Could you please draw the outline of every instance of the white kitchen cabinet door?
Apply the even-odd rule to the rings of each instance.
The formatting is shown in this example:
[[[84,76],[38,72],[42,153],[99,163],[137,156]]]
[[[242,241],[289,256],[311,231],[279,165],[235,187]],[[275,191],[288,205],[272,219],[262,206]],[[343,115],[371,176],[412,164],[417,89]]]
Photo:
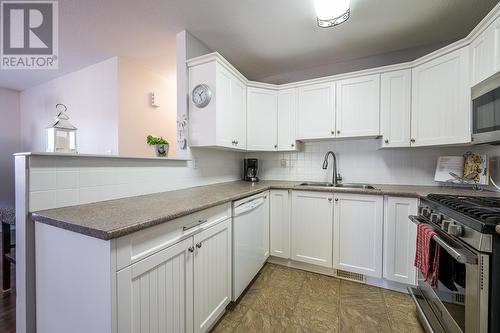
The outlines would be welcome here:
[[[384,237],[384,278],[389,280],[412,285],[416,285],[417,272],[414,266],[414,262],[416,243],[416,225],[409,220],[408,215],[417,215],[418,199],[414,198],[390,197],[385,198]]]
[[[312,264],[332,268],[332,243],[333,193],[327,193],[308,191],[292,191],[292,198],[291,229],[291,259]]]
[[[471,63],[471,87],[482,81],[494,73],[494,32],[493,26],[490,26],[472,41],[470,45]]]
[[[300,87],[298,91],[299,95],[299,104],[297,120],[297,139],[312,139],[331,138],[335,136],[335,82],[327,83],[316,84]]]
[[[396,71],[381,74],[381,125],[382,147],[410,147],[411,113],[411,69]]]
[[[382,253],[383,231],[383,197],[379,195],[368,195],[335,193],[333,240],[333,268],[379,278],[382,278]]]
[[[231,82],[231,90],[232,120],[231,125],[233,129],[233,136],[235,139],[235,143],[234,148],[241,150],[246,150],[247,146],[247,128],[246,123],[247,113],[246,115],[247,107],[247,101],[246,84],[234,76]]]
[[[289,190],[270,190],[270,254],[273,256],[289,259],[290,257],[290,217]]]
[[[231,73],[221,66],[216,66],[216,89],[215,94],[218,96],[204,109],[199,109],[193,105],[194,112],[192,111],[190,116],[200,118],[199,123],[200,130],[198,132],[198,140],[203,141],[203,130],[207,126],[202,124],[203,120],[208,121],[208,119],[203,119],[209,115],[207,111],[213,112],[212,117],[216,118],[216,124],[215,128],[216,136],[216,144],[222,147],[233,148],[235,139],[234,134],[232,103],[231,88],[235,79]]]
[[[278,147],[278,94],[276,90],[260,88],[250,87],[247,90],[247,150],[260,151],[276,151]]]
[[[494,73],[500,71],[500,15],[492,24],[491,31],[492,29],[493,45],[493,53]]]
[[[117,331],[121,333],[186,332],[193,332],[193,254],[187,250],[192,246],[193,239],[189,238],[155,254],[122,270],[117,273]]]
[[[246,83],[238,76],[236,72],[229,69],[215,60],[207,62],[189,67],[189,90],[190,94],[189,99],[189,145],[193,147],[221,147],[239,150],[246,150]],[[204,84],[208,86],[212,92],[212,97],[208,105],[202,108],[197,107],[192,100],[192,91],[198,84]]]
[[[215,322],[218,318],[225,310],[231,299],[231,220],[229,219],[193,236],[195,249],[194,258],[194,332],[206,332]]]
[[[412,123],[411,136],[412,146],[424,146],[469,143],[471,139],[471,98],[469,62],[469,54],[467,46],[417,66],[412,69]]]
[[[380,133],[380,75],[376,74],[337,81],[336,87],[336,137],[349,137],[378,136]]]
[[[281,90],[278,93],[278,123],[277,127],[278,133],[278,150],[281,151],[297,150],[296,135],[298,99],[298,92],[296,88]]]

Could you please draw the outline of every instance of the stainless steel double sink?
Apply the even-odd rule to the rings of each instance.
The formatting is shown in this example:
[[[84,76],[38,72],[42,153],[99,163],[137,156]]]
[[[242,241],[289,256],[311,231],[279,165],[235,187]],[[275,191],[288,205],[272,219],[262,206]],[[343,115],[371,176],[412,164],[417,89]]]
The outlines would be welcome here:
[[[367,184],[353,183],[339,183],[334,185],[333,183],[323,182],[304,182],[299,185],[300,186],[323,187],[338,188],[345,188],[366,189],[374,189],[376,188],[371,185]]]

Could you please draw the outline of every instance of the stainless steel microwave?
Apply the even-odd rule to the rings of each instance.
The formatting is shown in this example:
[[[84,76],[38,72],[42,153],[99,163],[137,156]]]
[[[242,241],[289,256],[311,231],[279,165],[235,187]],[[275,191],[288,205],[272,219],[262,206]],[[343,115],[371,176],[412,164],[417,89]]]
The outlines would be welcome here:
[[[482,82],[472,88],[472,139],[474,144],[490,143],[491,144],[500,144],[500,72]]]

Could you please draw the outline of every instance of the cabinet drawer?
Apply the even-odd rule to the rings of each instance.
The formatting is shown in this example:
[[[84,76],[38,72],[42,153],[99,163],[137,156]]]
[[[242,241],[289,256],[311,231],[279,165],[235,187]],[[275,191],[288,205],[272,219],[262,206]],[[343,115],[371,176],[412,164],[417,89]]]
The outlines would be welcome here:
[[[195,213],[154,226],[120,238],[116,239],[116,263],[117,271],[125,267],[149,256],[205,229],[231,217],[231,204],[227,203]]]

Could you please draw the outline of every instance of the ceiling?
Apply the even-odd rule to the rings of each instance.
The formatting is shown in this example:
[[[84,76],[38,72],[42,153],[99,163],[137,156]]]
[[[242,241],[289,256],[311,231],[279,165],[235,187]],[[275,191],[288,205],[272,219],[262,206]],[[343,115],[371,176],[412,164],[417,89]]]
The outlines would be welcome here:
[[[345,24],[329,29],[321,29],[316,26],[313,0],[150,0],[146,1],[128,0],[59,0],[60,11],[59,16],[59,70],[0,70],[0,87],[21,90],[116,55],[124,57],[149,67],[166,77],[175,78],[175,34],[186,29],[212,49],[218,51],[250,79],[279,83],[287,80],[280,75],[288,72],[307,73],[308,69],[319,68],[331,68],[326,66],[406,50],[431,49],[463,37],[497,4],[497,0],[351,0],[351,17]],[[408,52],[404,57],[415,57],[419,52]]]

